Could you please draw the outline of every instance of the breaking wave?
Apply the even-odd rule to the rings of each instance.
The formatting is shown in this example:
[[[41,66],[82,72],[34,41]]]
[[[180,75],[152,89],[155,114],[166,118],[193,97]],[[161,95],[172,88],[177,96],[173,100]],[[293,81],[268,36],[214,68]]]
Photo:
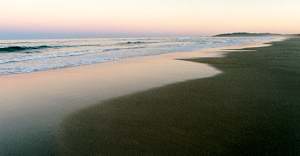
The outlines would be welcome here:
[[[14,46],[4,47],[0,48],[0,53],[7,53],[16,52],[20,52],[30,50],[46,49],[49,48],[57,48],[57,46],[51,46],[44,45],[40,46]]]

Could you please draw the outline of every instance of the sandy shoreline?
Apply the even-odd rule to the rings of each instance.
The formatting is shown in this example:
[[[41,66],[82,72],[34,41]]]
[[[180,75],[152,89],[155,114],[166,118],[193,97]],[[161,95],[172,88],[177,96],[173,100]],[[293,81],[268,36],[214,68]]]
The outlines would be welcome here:
[[[206,64],[196,63],[177,59],[182,59],[198,57],[222,57],[225,52],[221,49],[229,49],[250,47],[265,46],[263,42],[251,44],[219,48],[206,49],[196,52],[185,52],[135,58],[127,59],[118,61],[78,67],[16,75],[0,76],[0,143],[0,152],[9,153],[13,152],[22,153],[22,149],[36,151],[37,148],[43,153],[55,146],[55,138],[59,125],[65,117],[74,112],[81,109],[112,98],[147,90],[153,88],[175,83],[214,76],[222,72]],[[281,38],[275,40],[283,40]],[[21,148],[16,151],[19,146]]]
[[[273,42],[272,46],[261,48],[255,48],[240,50],[227,54],[222,58],[194,58],[189,61],[210,64],[225,73],[217,76],[205,79],[198,79],[164,86],[109,100],[81,110],[67,117],[61,125],[61,131],[58,135],[60,153],[68,153],[65,155],[86,155],[95,153],[106,155],[200,155],[239,155],[246,155],[250,153],[254,155],[284,155],[288,153],[295,156],[299,151],[299,133],[300,125],[298,121],[300,115],[299,101],[299,82],[300,38],[292,38],[281,42]]]
[[[209,65],[177,60],[176,59],[199,57],[221,57],[225,52],[219,52],[223,49],[236,49],[248,47],[252,47],[265,46],[264,42],[236,46],[232,46],[223,48],[217,48],[205,49],[198,52],[188,52],[172,53],[160,55],[126,59],[118,61],[78,67],[24,74],[0,76],[0,115],[1,119],[11,116],[21,116],[30,114],[41,111],[49,111],[49,107],[55,107],[54,112],[61,111],[65,113],[69,111],[73,111],[94,103],[116,97],[165,85],[188,80],[210,77],[222,73]]]

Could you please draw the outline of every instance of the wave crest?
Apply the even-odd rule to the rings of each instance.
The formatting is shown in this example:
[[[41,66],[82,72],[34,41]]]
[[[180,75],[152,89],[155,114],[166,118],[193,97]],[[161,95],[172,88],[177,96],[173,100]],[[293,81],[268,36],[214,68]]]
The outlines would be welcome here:
[[[17,52],[29,50],[33,50],[42,49],[52,48],[51,46],[43,45],[41,46],[12,46],[0,48],[0,53],[4,53]]]

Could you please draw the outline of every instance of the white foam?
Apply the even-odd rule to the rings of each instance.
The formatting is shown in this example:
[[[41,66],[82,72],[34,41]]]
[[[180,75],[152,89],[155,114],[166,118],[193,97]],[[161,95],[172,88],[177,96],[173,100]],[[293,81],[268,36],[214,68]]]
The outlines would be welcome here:
[[[0,41],[1,47],[17,46],[24,47],[36,47],[44,45],[54,48],[36,49],[31,49],[6,53],[0,53],[0,75],[15,74],[47,70],[85,65],[111,61],[134,57],[156,55],[175,52],[200,50],[207,48],[214,48],[230,46],[266,40],[270,40],[271,37],[227,38],[205,37],[180,37],[176,38],[115,38],[85,39],[43,40],[25,41],[27,40],[13,41]]]

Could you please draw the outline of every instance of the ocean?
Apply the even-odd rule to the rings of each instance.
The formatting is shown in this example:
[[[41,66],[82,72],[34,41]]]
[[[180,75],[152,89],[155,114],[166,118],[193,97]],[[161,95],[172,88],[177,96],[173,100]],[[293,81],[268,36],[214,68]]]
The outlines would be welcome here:
[[[82,39],[72,39],[30,40],[0,40],[0,75],[5,75],[27,73],[55,69],[100,63],[135,57],[155,55],[176,52],[183,52],[201,50],[201,49],[222,47],[262,41],[271,39],[273,37],[234,37],[228,38],[220,37],[146,37],[142,38],[104,38]]]

